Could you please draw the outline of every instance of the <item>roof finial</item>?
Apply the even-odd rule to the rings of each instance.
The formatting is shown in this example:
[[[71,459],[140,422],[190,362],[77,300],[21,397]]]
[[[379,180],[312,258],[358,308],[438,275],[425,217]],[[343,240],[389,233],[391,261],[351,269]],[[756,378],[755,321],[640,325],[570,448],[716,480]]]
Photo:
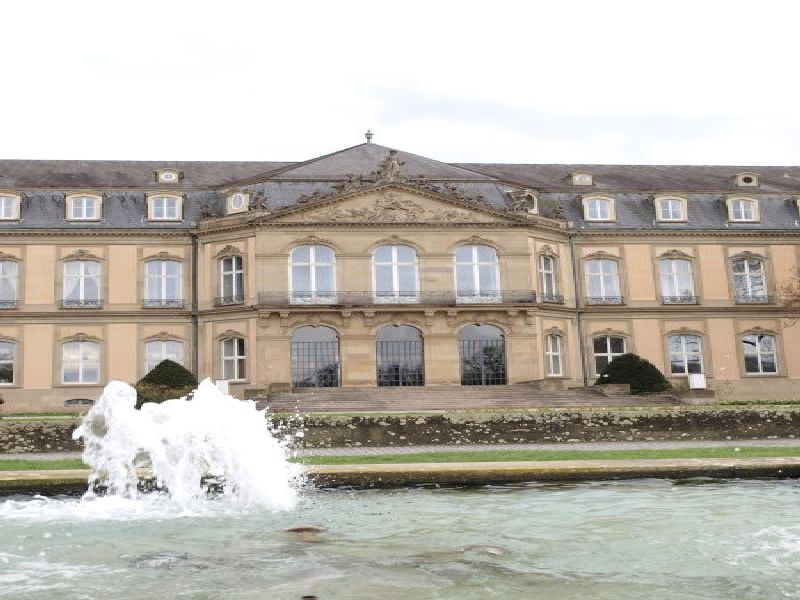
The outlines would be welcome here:
[[[367,143],[371,143],[372,139],[374,135],[370,128],[364,133]]]

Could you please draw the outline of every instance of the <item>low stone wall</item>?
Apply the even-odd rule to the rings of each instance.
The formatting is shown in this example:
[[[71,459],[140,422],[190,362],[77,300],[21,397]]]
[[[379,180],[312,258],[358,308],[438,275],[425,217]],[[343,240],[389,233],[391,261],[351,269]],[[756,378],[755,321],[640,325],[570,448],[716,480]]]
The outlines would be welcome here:
[[[759,439],[800,437],[800,407],[772,407],[765,409],[742,407],[666,407],[655,409],[608,409],[592,411],[547,410],[506,412],[480,411],[430,415],[323,416],[293,417],[276,423],[291,434],[301,429],[305,434],[299,441],[303,448],[328,447],[363,447],[477,443],[512,443],[618,441]],[[33,421],[0,420],[0,453],[80,451],[81,445],[70,438],[77,422]]]

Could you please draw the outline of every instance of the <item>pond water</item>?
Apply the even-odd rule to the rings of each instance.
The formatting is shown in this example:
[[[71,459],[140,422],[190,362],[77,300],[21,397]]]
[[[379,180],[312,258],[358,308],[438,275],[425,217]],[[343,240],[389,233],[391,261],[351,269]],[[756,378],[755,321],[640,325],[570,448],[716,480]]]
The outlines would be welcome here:
[[[123,598],[127,599],[292,599],[314,594],[322,600],[334,599],[641,598],[800,598],[800,484],[795,481],[639,481],[520,485],[455,489],[416,488],[378,491],[305,490],[293,510],[276,511],[248,507],[219,498],[186,505],[155,494],[135,499],[100,497],[91,499],[11,497],[0,501],[0,598],[51,599]],[[301,525],[325,528],[321,533],[290,533],[286,529]]]

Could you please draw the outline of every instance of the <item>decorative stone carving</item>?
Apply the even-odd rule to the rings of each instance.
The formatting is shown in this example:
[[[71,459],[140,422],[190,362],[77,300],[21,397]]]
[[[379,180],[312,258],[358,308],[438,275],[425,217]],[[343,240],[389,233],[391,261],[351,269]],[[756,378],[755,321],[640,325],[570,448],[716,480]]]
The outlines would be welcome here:
[[[677,258],[690,259],[693,257],[688,254],[680,250],[676,249],[671,249],[659,255],[659,258]]]
[[[544,244],[539,251],[539,255],[556,257],[558,255],[556,251],[548,244]]]
[[[65,337],[60,340],[63,342],[75,341],[82,342],[86,341],[101,342],[100,338],[80,332]]]
[[[427,208],[416,202],[399,198],[391,192],[386,192],[383,197],[375,200],[372,206],[360,207],[333,207],[315,214],[308,215],[307,220],[317,222],[350,222],[373,223],[425,223],[433,221],[442,222],[473,222],[477,219],[469,210],[442,208]]]
[[[78,249],[73,252],[65,256],[64,256],[62,260],[102,260],[102,258],[84,249]]]
[[[379,166],[378,170],[374,173],[376,183],[382,184],[387,183],[401,183],[407,181],[407,178],[401,174],[401,167],[405,165],[405,162],[400,160],[397,155],[397,150],[390,149],[388,155]]]
[[[246,338],[245,335],[237,331],[230,329],[228,329],[223,332],[217,336],[217,339],[220,340],[238,337],[239,338]]]
[[[182,337],[177,335],[171,334],[165,331],[162,331],[158,333],[144,338],[144,341],[161,341],[180,340],[184,339]]]
[[[231,245],[227,245],[221,249],[215,256],[217,259],[229,256],[240,255],[243,253],[239,248]]]

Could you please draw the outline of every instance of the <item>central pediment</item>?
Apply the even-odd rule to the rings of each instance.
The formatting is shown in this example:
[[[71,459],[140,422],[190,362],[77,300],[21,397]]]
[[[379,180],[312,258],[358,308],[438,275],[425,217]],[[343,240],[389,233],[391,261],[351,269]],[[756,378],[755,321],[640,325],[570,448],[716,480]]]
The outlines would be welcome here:
[[[504,214],[496,209],[480,206],[470,207],[464,202],[438,198],[431,194],[418,192],[399,186],[390,185],[382,188],[348,195],[296,208],[283,215],[276,214],[270,221],[281,223],[348,223],[361,224],[408,223],[430,224],[467,223],[483,224],[500,223],[508,224],[517,221],[513,216]]]

